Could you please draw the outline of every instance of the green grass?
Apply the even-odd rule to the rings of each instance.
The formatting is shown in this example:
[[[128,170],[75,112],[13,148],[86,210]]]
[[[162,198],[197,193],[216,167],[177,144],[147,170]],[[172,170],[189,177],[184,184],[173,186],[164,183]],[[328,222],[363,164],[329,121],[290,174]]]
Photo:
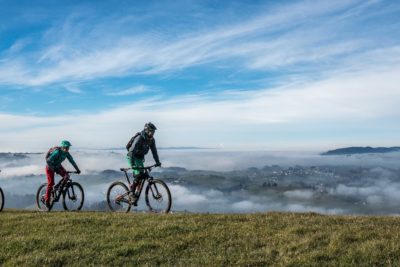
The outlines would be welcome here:
[[[400,266],[400,217],[384,217],[326,216],[310,213],[305,214],[291,213],[227,214],[174,214],[166,215],[144,214],[123,214],[92,212],[81,212],[77,213],[55,212],[48,213],[4,210],[0,215],[0,266],[122,266],[143,265],[156,266],[160,265],[177,266],[312,266]]]

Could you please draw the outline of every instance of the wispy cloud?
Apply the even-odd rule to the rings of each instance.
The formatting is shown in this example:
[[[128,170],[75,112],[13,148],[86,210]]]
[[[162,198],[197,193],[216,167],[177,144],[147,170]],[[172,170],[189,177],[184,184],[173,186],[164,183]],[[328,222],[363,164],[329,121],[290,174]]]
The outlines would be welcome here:
[[[271,69],[298,64],[314,64],[339,56],[347,56],[351,53],[367,48],[366,41],[341,34],[341,30],[352,27],[354,16],[362,16],[360,10],[371,8],[380,2],[372,1],[367,4],[363,1],[345,1],[325,2],[300,2],[265,11],[252,20],[226,26],[216,26],[210,29],[185,34],[177,39],[165,34],[157,36],[141,35],[122,36],[113,43],[105,42],[107,33],[98,27],[106,27],[104,22],[94,27],[95,34],[88,33],[86,29],[80,29],[81,24],[75,21],[72,15],[61,30],[67,35],[59,37],[41,50],[31,53],[28,58],[39,63],[34,65],[23,57],[19,58],[19,65],[10,72],[2,73],[7,66],[0,63],[0,82],[34,86],[74,80],[90,80],[94,78],[136,74],[157,74],[176,71],[202,64],[219,61],[241,59],[241,67],[260,70]],[[58,27],[46,32],[47,36],[60,35]],[[341,17],[341,23],[336,23],[337,17]],[[322,19],[327,22],[315,24]],[[73,45],[78,42],[81,46]],[[347,13],[348,17],[342,15]]]
[[[228,147],[236,147],[242,145],[235,140],[246,138],[245,146],[263,146],[283,145],[278,141],[284,137],[298,143],[297,131],[304,131],[308,134],[304,136],[306,145],[315,145],[318,141],[313,139],[315,128],[322,132],[324,127],[336,129],[325,138],[325,146],[330,142],[340,142],[341,135],[336,136],[333,132],[339,130],[349,135],[351,130],[359,135],[358,142],[363,142],[361,136],[368,132],[382,132],[376,138],[372,138],[369,142],[393,143],[397,140],[393,134],[398,126],[390,124],[382,124],[384,120],[400,118],[398,103],[400,98],[399,79],[400,66],[386,66],[376,65],[376,68],[369,68],[363,71],[337,77],[335,73],[321,80],[298,83],[263,90],[247,91],[242,94],[219,93],[204,96],[196,95],[175,97],[168,100],[162,99],[145,100],[96,113],[84,113],[53,117],[19,116],[4,114],[0,115],[2,123],[0,127],[0,143],[1,147],[18,146],[21,140],[36,139],[36,146],[46,146],[50,139],[56,141],[63,135],[89,147],[120,146],[148,120],[155,122],[164,133],[162,143],[167,146],[196,145],[216,148],[222,142]],[[350,125],[347,130],[340,125]],[[391,127],[392,131],[386,131],[386,127]],[[291,143],[286,140],[284,147]],[[387,137],[382,139],[382,134]]]
[[[36,139],[34,147],[46,147],[50,141],[55,142],[62,136],[90,147],[119,146],[146,121],[155,121],[167,134],[160,141],[168,146],[194,145],[210,147],[265,146],[290,146],[302,139],[305,146],[343,143],[352,135],[352,141],[384,144],[397,142],[394,132],[400,130],[395,122],[400,116],[398,106],[399,99],[400,45],[394,31],[399,23],[395,15],[400,9],[398,5],[380,1],[343,0],[331,2],[317,1],[302,1],[263,7],[254,16],[223,21],[175,30],[164,30],[143,31],[135,27],[138,18],[105,16],[100,22],[95,14],[84,16],[78,12],[71,14],[39,34],[42,38],[31,39],[34,49],[28,50],[16,41],[13,56],[3,52],[0,61],[0,85],[42,91],[63,88],[89,102],[95,94],[102,96],[103,109],[72,113],[68,111],[62,116],[15,115],[8,112],[0,113],[0,146],[4,149],[23,148],[19,140]],[[162,83],[167,75],[180,77],[162,95],[121,105],[122,96],[145,94]],[[215,91],[205,91],[204,87],[181,77],[180,74],[205,76],[203,81],[207,81],[209,68],[218,77],[209,83],[215,82]],[[241,84],[253,83],[242,92],[237,84],[218,86],[242,73],[255,76],[262,82],[253,82],[252,78],[242,79]],[[218,76],[219,69],[228,70],[228,75]],[[381,27],[383,17],[394,16]],[[181,93],[189,85],[192,89],[190,94]],[[264,77],[274,82],[262,83]],[[116,79],[115,83],[108,83],[110,77]]]
[[[63,86],[65,87],[65,89],[70,92],[76,94],[80,94],[84,92],[77,86],[72,84],[67,84]]]
[[[152,90],[148,87],[144,85],[140,85],[131,88],[125,89],[118,91],[113,91],[107,92],[104,94],[111,96],[125,96],[139,94],[151,91]]]
[[[19,39],[14,43],[12,45],[7,51],[6,49],[6,54],[12,55],[19,52],[20,52],[32,41],[28,38],[22,38],[24,39]]]

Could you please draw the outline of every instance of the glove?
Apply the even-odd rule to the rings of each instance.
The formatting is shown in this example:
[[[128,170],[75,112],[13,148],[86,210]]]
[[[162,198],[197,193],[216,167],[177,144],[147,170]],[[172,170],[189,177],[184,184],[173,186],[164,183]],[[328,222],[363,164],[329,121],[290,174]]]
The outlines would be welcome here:
[[[161,162],[157,162],[156,165],[157,167],[161,167],[162,163],[161,165]]]
[[[82,172],[78,169],[76,170],[77,174],[80,174]]]

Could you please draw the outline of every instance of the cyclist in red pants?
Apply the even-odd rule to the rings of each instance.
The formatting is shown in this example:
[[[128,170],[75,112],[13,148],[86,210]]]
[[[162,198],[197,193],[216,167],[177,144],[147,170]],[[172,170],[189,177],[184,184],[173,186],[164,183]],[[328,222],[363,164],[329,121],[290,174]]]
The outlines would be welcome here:
[[[48,186],[46,192],[45,199],[44,199],[46,207],[50,207],[50,200],[52,191],[54,184],[54,177],[55,173],[59,174],[63,179],[68,179],[68,174],[61,164],[67,158],[74,167],[79,175],[80,171],[74,160],[70,154],[69,151],[71,144],[69,141],[63,140],[60,146],[51,148],[48,152],[46,156],[46,160],[47,164],[46,169],[46,173],[48,182]]]

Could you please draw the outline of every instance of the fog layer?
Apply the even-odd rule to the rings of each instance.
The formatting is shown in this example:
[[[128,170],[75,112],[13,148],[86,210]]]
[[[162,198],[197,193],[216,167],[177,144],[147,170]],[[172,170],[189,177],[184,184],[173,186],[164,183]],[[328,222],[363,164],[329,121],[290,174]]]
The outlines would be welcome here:
[[[164,179],[170,187],[173,199],[172,211],[234,213],[277,211],[314,212],[328,214],[400,214],[400,171],[399,167],[400,153],[355,155],[349,156],[323,156],[313,152],[279,152],[204,150],[160,150],[159,154],[164,167],[153,171],[154,177]],[[44,154],[16,154],[0,153],[0,184],[6,196],[5,207],[34,209],[34,196],[40,184],[46,182]],[[89,151],[70,151],[83,172],[80,176],[76,175],[72,178],[81,183],[86,191],[85,209],[103,210],[108,186],[115,180],[125,180],[118,168],[127,166],[124,151],[93,150]],[[154,162],[149,154],[146,164],[150,165]],[[72,169],[70,163],[64,162],[65,168]],[[143,200],[137,209],[145,209]]]

